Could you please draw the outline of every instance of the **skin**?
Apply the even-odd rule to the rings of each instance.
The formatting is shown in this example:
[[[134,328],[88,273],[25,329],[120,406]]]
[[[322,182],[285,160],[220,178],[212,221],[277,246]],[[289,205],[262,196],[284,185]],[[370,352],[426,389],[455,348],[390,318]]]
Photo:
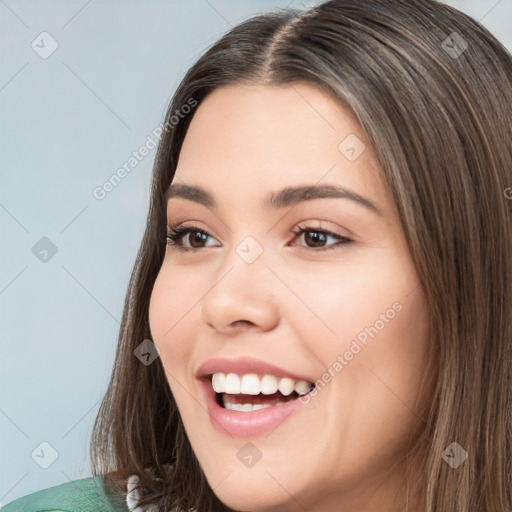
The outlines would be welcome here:
[[[208,231],[206,240],[187,234],[181,242],[196,251],[181,252],[169,245],[152,293],[149,312],[151,332],[194,451],[212,488],[221,501],[233,509],[254,511],[365,512],[401,511],[399,472],[390,469],[399,460],[428,403],[428,394],[421,384],[429,346],[427,303],[395,206],[375,152],[353,114],[333,98],[306,83],[283,86],[230,86],[214,90],[197,109],[184,141],[173,183],[200,185],[213,194],[218,204],[216,211],[181,197],[168,201],[168,225],[183,224]],[[245,439],[220,433],[212,427],[195,373],[201,364],[213,357],[249,356],[267,361],[316,381],[330,368],[334,375],[311,400],[268,435]],[[293,207],[274,210],[261,205],[264,196],[285,186],[339,184],[374,202],[382,216],[348,199],[328,198],[305,201]],[[332,366],[364,329],[373,325],[397,302],[402,308],[379,330],[345,366],[337,373]],[[235,250],[246,236],[254,237],[264,252],[249,265]],[[337,147],[351,133],[366,145],[361,155],[351,162]],[[247,467],[236,457],[239,450],[250,440],[263,455],[253,467]],[[352,239],[353,243],[341,246],[336,238],[311,238],[320,227]],[[293,234],[299,223],[312,231],[299,235]],[[421,512],[413,503],[412,512]]]

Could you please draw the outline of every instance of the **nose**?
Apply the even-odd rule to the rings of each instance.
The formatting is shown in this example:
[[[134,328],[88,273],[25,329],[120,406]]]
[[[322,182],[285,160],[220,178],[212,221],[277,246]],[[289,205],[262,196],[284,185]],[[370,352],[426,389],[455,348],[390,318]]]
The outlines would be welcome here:
[[[267,260],[262,252],[254,261],[246,260],[233,249],[226,257],[212,279],[211,286],[202,301],[200,312],[200,322],[221,334],[231,335],[242,330],[260,331],[265,332],[274,328],[278,325],[280,316],[275,290],[277,285],[276,278],[267,266]]]

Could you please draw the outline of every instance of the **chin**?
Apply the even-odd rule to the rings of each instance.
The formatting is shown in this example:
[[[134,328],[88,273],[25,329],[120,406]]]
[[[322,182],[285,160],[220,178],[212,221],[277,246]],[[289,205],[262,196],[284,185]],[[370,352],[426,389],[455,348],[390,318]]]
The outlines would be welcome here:
[[[242,483],[233,478],[231,483],[224,482],[213,491],[222,503],[232,509],[238,511],[265,512],[292,512],[290,505],[290,495],[280,487],[277,484],[271,477],[267,475],[273,485],[268,482],[265,484],[259,481],[246,482]],[[302,507],[297,507],[298,511]],[[275,494],[270,491],[274,490]]]
[[[224,504],[234,510],[239,511],[264,512],[291,512],[295,510],[291,496],[296,496],[297,490],[291,488],[294,480],[288,477],[285,482],[281,475],[289,475],[293,471],[291,467],[286,468],[281,465],[277,467],[273,466],[267,470],[268,466],[261,461],[251,468],[240,468],[236,463],[232,465],[224,464],[216,464],[212,461],[210,471],[206,468],[205,474],[209,484],[217,498]],[[296,504],[297,512],[303,512],[303,508]],[[235,459],[237,454],[232,454]]]

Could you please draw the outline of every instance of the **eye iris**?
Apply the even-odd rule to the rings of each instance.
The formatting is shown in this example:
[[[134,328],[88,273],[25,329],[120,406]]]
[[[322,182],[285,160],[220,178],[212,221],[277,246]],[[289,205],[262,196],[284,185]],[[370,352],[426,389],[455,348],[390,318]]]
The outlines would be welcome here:
[[[312,241],[314,246],[318,244],[322,245],[326,240],[326,234],[318,231],[309,231],[305,233],[306,241],[306,242],[311,241]]]
[[[191,233],[189,233],[189,239],[192,238],[191,245],[193,247],[198,247],[194,245],[196,241],[197,242],[199,243],[199,247],[201,247],[201,243],[205,241],[206,237],[206,235],[205,234],[198,231],[194,231]],[[191,238],[190,235],[193,234]]]

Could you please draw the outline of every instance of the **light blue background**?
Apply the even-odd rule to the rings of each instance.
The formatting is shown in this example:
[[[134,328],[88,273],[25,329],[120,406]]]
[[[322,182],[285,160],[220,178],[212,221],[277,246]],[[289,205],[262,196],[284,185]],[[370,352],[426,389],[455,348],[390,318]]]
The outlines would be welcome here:
[[[88,450],[93,421],[110,376],[126,287],[145,224],[154,148],[104,200],[94,199],[92,192],[122,166],[161,122],[168,103],[184,72],[211,43],[235,24],[257,12],[288,5],[299,8],[314,2],[237,0],[144,1],[23,1],[0,0],[0,223],[1,227],[0,278],[0,505],[39,489],[90,475]],[[512,50],[512,0],[448,1],[483,23]],[[43,60],[30,45],[42,31],[50,33],[60,46],[51,56]],[[59,456],[48,469],[42,469],[30,456],[43,440],[51,444]],[[49,237],[58,251],[46,264],[36,258],[31,249],[43,237]]]

